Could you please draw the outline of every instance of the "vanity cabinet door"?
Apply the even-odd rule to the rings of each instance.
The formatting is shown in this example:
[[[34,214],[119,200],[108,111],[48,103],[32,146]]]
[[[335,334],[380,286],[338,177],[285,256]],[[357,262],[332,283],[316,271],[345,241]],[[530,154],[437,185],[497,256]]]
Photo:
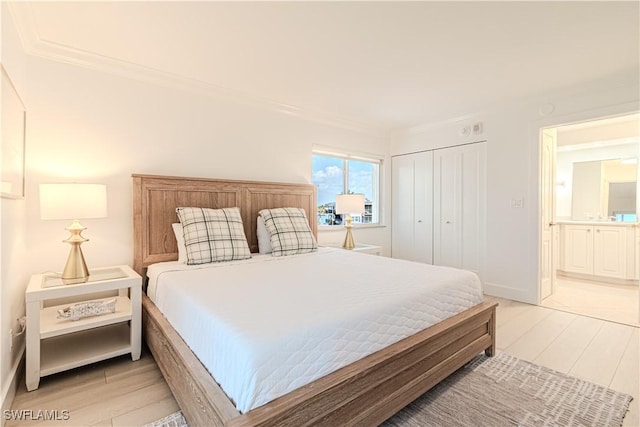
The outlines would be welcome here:
[[[568,272],[587,274],[594,274],[594,251],[593,226],[571,225],[563,225],[563,240],[564,246],[563,255],[563,269]]]
[[[593,235],[594,241],[594,270],[593,274],[600,276],[620,278],[625,279],[627,274],[626,267],[626,262],[627,256],[626,251],[627,241],[626,243],[627,227],[617,227],[616,226],[595,226]]]
[[[639,280],[640,278],[640,229],[636,225],[632,234],[634,238],[632,249],[628,255],[628,258],[630,255],[633,260],[633,271],[629,274],[632,279]]]

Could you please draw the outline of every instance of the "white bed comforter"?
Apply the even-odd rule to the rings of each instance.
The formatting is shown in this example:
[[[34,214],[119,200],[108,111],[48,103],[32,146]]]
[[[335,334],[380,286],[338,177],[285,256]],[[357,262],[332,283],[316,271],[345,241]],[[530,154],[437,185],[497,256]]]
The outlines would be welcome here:
[[[318,252],[278,258],[260,254],[249,260],[193,266],[172,262],[150,265],[148,294],[242,413],[246,412],[481,302],[483,298],[481,284],[476,275],[466,271],[350,252],[338,249],[321,248]]]

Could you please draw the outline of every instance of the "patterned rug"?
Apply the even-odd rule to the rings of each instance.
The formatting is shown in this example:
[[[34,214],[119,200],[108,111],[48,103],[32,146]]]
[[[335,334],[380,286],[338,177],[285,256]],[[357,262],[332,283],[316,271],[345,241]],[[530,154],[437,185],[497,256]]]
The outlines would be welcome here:
[[[589,426],[621,426],[632,396],[622,393],[533,364],[499,352],[495,357],[479,356],[384,423],[384,427],[470,426],[498,427],[503,426]],[[178,412],[144,427],[189,427],[182,414]]]

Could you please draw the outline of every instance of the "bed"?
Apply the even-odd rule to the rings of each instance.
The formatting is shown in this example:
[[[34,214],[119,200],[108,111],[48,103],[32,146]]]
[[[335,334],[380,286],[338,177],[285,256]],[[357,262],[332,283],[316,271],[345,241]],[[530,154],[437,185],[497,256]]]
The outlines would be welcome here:
[[[355,361],[265,403],[241,413],[153,302],[146,295],[143,299],[143,319],[145,339],[190,425],[279,425],[375,425],[384,421],[481,352],[492,355],[495,347],[495,304],[482,302]],[[252,252],[257,252],[258,246],[254,220],[261,209],[281,207],[298,207],[305,211],[313,233],[317,233],[315,222],[316,198],[314,185],[290,184],[134,175],[134,231],[135,235],[134,268],[143,275],[149,265],[177,260],[177,248],[171,226],[176,220],[175,208],[179,206],[193,206],[213,208],[240,207],[246,236]],[[352,254],[362,258],[370,255]]]

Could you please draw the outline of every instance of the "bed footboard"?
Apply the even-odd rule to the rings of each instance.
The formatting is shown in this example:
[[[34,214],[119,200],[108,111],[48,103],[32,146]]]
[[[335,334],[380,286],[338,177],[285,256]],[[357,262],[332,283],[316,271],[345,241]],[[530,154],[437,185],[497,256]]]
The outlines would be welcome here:
[[[231,426],[376,425],[386,420],[483,351],[490,356],[495,353],[495,315],[497,303],[484,302],[446,320],[270,402],[245,414],[240,414],[226,395],[146,295],[143,299],[145,339],[183,412],[191,426]]]

